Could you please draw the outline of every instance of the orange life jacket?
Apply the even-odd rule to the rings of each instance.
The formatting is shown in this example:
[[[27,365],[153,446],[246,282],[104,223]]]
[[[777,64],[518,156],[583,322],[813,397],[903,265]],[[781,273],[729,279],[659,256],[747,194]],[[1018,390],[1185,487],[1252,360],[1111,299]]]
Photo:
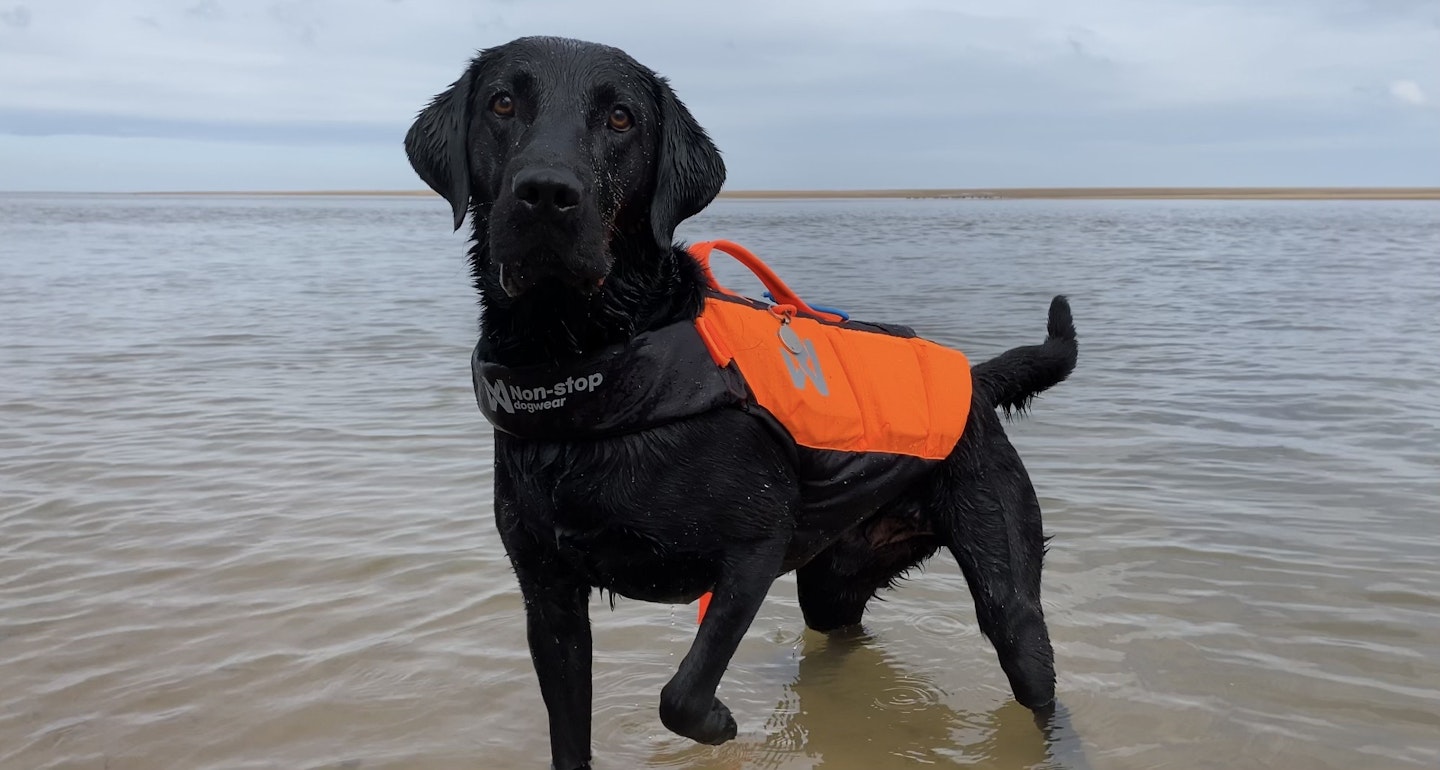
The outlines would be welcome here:
[[[968,361],[962,353],[914,336],[908,329],[849,323],[836,313],[810,307],[749,251],[727,240],[693,244],[689,252],[701,263],[712,290],[695,324],[717,366],[737,365],[755,402],[783,425],[797,445],[813,449],[852,452],[876,452],[938,460],[948,456],[964,430],[971,400],[971,379]],[[708,266],[714,249],[733,256],[758,276],[776,302],[764,307],[721,286]]]

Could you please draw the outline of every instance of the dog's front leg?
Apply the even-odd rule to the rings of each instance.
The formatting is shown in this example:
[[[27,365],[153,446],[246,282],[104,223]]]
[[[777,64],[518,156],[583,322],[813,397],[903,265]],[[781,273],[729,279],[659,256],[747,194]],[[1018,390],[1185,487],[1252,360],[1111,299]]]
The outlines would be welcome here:
[[[590,591],[588,586],[551,586],[523,588],[526,606],[528,643],[548,716],[553,768],[557,770],[588,770],[590,757],[592,691],[592,641],[587,604]]]
[[[552,562],[534,562],[524,558],[515,559],[512,551],[512,559],[523,595],[526,613],[528,645],[548,715],[553,770],[588,770],[590,758],[592,691],[592,639],[588,611],[589,587]]]
[[[692,645],[676,673],[661,691],[660,716],[663,724],[672,731],[701,743],[716,745],[736,737],[737,726],[728,708],[715,697],[720,680],[740,642],[753,620],[781,566],[787,539],[778,537],[760,544],[747,544],[728,553],[713,592],[713,597]]]
[[[534,494],[515,483],[516,471],[503,460],[521,456],[498,431],[496,437],[495,524],[517,579],[524,600],[528,644],[548,718],[553,770],[590,770],[592,682],[592,639],[588,610],[591,586],[560,558],[555,546],[536,530],[533,521],[545,521],[545,511],[533,505]]]

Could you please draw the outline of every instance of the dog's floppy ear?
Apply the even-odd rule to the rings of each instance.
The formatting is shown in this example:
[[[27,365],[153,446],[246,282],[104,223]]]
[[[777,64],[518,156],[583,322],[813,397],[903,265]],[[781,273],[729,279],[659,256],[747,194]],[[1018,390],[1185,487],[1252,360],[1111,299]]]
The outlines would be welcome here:
[[[470,165],[468,155],[468,129],[471,117],[472,84],[479,60],[468,67],[465,73],[445,91],[437,95],[426,108],[421,111],[406,135],[405,148],[412,167],[426,184],[446,199],[452,206],[456,231],[463,224],[470,197]]]
[[[713,200],[725,182],[726,170],[719,152],[707,134],[676,96],[664,78],[656,76],[656,95],[660,118],[654,194],[651,205],[650,217],[654,238],[664,250],[672,247],[674,230],[680,222],[699,212]]]

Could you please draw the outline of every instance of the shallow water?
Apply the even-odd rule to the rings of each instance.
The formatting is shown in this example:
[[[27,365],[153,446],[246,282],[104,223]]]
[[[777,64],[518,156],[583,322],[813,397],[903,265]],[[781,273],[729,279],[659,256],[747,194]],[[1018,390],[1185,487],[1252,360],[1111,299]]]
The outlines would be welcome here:
[[[1355,202],[724,201],[682,228],[684,238],[729,237],[756,249],[805,297],[872,319],[904,322],[977,358],[1041,340],[1049,296],[1070,294],[1082,342],[1079,370],[1010,429],[1040,492],[1052,541],[1043,588],[1059,669],[1061,717],[1045,732],[1011,698],[954,563],[941,559],[872,608],[864,638],[831,641],[803,629],[791,578],[778,581],[721,686],[742,734],[723,748],[698,747],[663,730],[655,701],[694,633],[694,608],[595,601],[595,767],[884,768],[920,763],[1008,768],[1436,768],[1440,753],[1440,204]],[[491,438],[470,392],[467,358],[476,319],[459,237],[448,233],[449,208],[435,198],[0,197],[0,769],[545,768],[548,758],[544,714],[525,647],[520,602],[490,518]]]

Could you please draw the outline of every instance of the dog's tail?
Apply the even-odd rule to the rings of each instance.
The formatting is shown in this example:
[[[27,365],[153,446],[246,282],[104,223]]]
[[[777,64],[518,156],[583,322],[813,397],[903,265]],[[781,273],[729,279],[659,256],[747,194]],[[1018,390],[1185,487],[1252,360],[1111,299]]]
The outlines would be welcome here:
[[[1076,333],[1068,300],[1063,295],[1054,297],[1049,309],[1046,340],[1040,345],[1016,347],[974,367],[972,372],[975,392],[993,408],[1000,407],[1008,414],[1025,411],[1033,399],[1042,392],[1064,381],[1076,366],[1078,355]]]

